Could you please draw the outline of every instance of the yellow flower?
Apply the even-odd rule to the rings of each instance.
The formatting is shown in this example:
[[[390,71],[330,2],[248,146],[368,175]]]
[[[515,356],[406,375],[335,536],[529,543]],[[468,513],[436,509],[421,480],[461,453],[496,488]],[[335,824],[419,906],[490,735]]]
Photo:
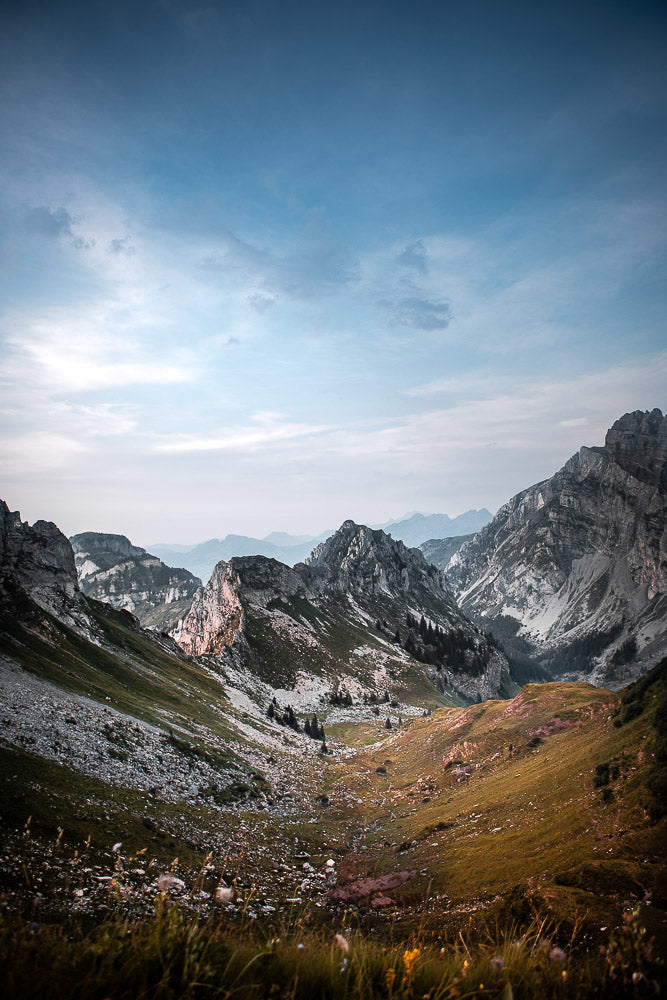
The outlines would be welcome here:
[[[406,977],[410,977],[420,955],[420,949],[416,948],[412,950],[404,952],[403,959],[406,973]]]
[[[386,974],[386,983],[388,991],[391,992],[396,978],[396,974],[394,968],[388,968]]]

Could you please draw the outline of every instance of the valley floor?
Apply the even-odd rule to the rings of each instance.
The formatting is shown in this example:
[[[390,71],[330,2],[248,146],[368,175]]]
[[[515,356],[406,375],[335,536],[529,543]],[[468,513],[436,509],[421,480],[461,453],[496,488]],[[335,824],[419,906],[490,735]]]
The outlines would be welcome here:
[[[528,685],[511,701],[492,701],[466,708],[439,708],[426,718],[403,711],[401,725],[389,729],[366,709],[335,714],[327,723],[329,754],[320,754],[318,742],[279,727],[266,729],[263,746],[233,743],[228,772],[255,765],[254,785],[238,779],[235,797],[224,799],[212,784],[213,762],[174,734],[168,741],[149,723],[135,724],[141,755],[132,754],[132,767],[144,776],[133,784],[127,780],[130,737],[110,707],[93,704],[82,726],[79,700],[5,663],[2,673],[4,714],[0,783],[3,835],[0,870],[5,941],[14,947],[31,926],[45,939],[65,923],[80,929],[120,920],[164,921],[170,907],[187,926],[216,926],[215,934],[236,934],[238,946],[264,948],[272,935],[281,937],[296,963],[295,934],[330,957],[335,933],[354,936],[359,953],[372,945],[396,950],[403,974],[395,989],[385,960],[379,986],[364,986],[367,996],[414,995],[409,953],[458,955],[460,968],[449,975],[447,990],[429,996],[513,995],[507,956],[483,989],[465,981],[463,962],[490,962],[491,952],[521,941],[533,951],[544,995],[567,995],[563,970],[579,981],[581,996],[654,995],[663,969],[667,923],[664,796],[665,665],[626,692],[614,693],[582,684]],[[272,995],[301,996],[286,952],[285,980]],[[95,727],[109,737],[103,762],[91,733]],[[326,986],[317,996],[347,995]],[[72,739],[79,751],[74,767],[71,762]]]

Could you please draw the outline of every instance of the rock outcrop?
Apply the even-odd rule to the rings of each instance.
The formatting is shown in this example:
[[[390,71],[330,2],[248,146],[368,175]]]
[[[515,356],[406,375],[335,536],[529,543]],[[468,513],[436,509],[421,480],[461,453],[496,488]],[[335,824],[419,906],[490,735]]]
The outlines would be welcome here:
[[[426,559],[438,568],[445,571],[452,558],[466,542],[470,541],[474,537],[474,533],[449,537],[440,539],[436,538],[430,539],[419,545],[419,549],[423,552]]]
[[[452,688],[472,699],[497,696],[506,662],[491,642],[460,612],[439,571],[417,550],[409,549],[380,531],[346,521],[336,533],[316,548],[306,562],[291,568],[266,557],[242,557],[218,564],[206,588],[198,594],[182,624],[172,633],[183,650],[193,655],[214,654],[233,646],[266,681],[288,685],[299,670],[331,676],[346,674],[360,678],[381,660],[393,662],[392,669],[403,670],[418,658],[431,679],[440,689]],[[438,655],[437,635],[457,635],[448,654]],[[422,620],[431,624],[431,648],[426,624],[419,629]],[[368,654],[360,655],[358,649],[368,649]]]
[[[502,639],[517,636],[554,678],[571,677],[617,686],[645,671],[667,651],[667,420],[658,409],[648,412],[632,412],[620,418],[607,433],[604,447],[584,447],[551,478],[518,494],[499,510],[493,521],[455,554],[447,567],[447,577],[456,587],[461,608],[473,617],[487,621]]]
[[[12,603],[22,594],[32,599],[36,604],[60,618],[68,618],[71,610],[77,607],[81,600],[72,548],[66,536],[51,522],[38,520],[31,527],[28,522],[22,522],[19,511],[10,511],[5,501],[0,501],[0,599],[4,605]]]
[[[186,614],[201,584],[200,580],[187,570],[171,568],[142,548],[134,545],[123,535],[87,532],[73,536],[70,540],[73,549],[80,587],[86,596],[111,604],[114,608],[128,610],[137,617],[143,626],[161,630],[169,630]]]

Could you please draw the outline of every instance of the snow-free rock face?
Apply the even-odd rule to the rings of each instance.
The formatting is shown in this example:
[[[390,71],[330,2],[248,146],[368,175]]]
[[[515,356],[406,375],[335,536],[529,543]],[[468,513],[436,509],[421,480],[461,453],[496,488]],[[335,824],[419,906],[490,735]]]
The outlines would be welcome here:
[[[289,599],[305,592],[301,579],[289,567],[263,556],[233,558],[229,563],[221,561],[217,564],[206,587],[199,592],[183,622],[172,632],[182,650],[191,655],[219,655],[243,632],[245,604],[254,605],[256,609],[267,609],[272,602]]]
[[[35,603],[59,617],[66,612],[66,607],[76,605],[80,596],[72,548],[66,536],[51,522],[39,520],[31,527],[28,522],[22,522],[19,511],[11,512],[4,501],[0,501],[0,598],[6,603],[22,593],[30,597]]]
[[[389,598],[410,594],[412,600],[434,600],[452,604],[452,597],[445,590],[441,573],[428,564],[419,550],[407,548],[402,541],[395,541],[383,531],[360,526],[349,520],[344,522],[340,529],[311,553],[304,565],[319,572],[304,573],[315,586],[353,594],[365,600]]]
[[[432,681],[440,688],[451,687],[473,699],[497,695],[506,661],[458,608],[439,571],[427,563],[420,551],[407,548],[381,531],[346,521],[334,535],[315,549],[307,561],[292,568],[266,557],[242,557],[218,564],[206,588],[198,594],[182,624],[172,633],[183,650],[193,655],[220,654],[231,646],[269,682],[288,685],[299,670],[332,676],[377,673],[380,662],[400,672],[419,658]],[[439,654],[434,630],[457,636],[447,656]],[[427,621],[431,624],[430,647]]]
[[[170,568],[142,548],[132,545],[124,535],[87,532],[73,536],[70,540],[73,549],[80,586],[85,595],[133,613],[145,627],[164,629],[172,628],[187,612],[200,586],[202,582],[187,570]]]
[[[463,545],[474,537],[474,533],[449,537],[440,539],[436,538],[430,539],[419,545],[420,550],[428,561],[444,572],[453,556]]]
[[[667,420],[658,409],[648,412],[634,412],[621,417],[607,433],[604,447],[583,448],[553,477],[518,494],[499,510],[493,521],[455,554],[447,566],[447,577],[458,589],[460,605],[466,612],[490,621],[501,637],[517,632],[555,677],[572,676],[617,685],[645,671],[667,650]]]

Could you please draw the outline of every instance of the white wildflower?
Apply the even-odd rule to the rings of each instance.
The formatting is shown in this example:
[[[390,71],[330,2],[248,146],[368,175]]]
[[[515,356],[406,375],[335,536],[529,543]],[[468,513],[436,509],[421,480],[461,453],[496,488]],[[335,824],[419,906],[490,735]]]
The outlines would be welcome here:
[[[215,898],[217,903],[224,906],[231,902],[234,894],[232,889],[224,886],[218,886],[215,893]]]
[[[560,947],[555,947],[550,950],[549,957],[554,964],[562,966],[566,964],[566,954]]]
[[[349,953],[349,944],[346,938],[341,934],[337,933],[334,938],[335,943],[345,955]]]

